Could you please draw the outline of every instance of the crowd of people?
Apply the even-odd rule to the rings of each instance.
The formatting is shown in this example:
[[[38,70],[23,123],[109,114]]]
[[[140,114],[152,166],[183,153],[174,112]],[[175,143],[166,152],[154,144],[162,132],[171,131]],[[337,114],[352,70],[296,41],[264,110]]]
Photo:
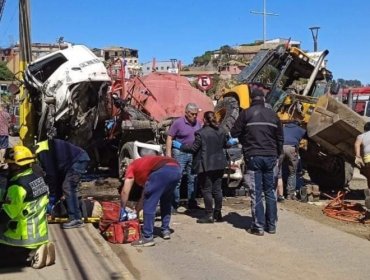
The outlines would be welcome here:
[[[252,225],[247,229],[250,234],[262,236],[266,233],[275,234],[277,230],[277,202],[282,202],[286,199],[296,200],[297,171],[299,164],[299,145],[302,139],[306,137],[306,131],[295,121],[281,121],[276,114],[265,102],[266,90],[257,85],[250,87],[251,106],[240,113],[234,125],[228,133],[221,128],[213,111],[203,112],[203,124],[198,120],[199,108],[195,103],[189,103],[185,108],[185,115],[174,121],[168,132],[165,155],[156,155],[150,154],[134,160],[127,168],[121,193],[121,221],[127,217],[126,206],[134,183],[143,189],[141,197],[136,205],[136,212],[143,211],[143,222],[141,238],[131,245],[145,247],[154,245],[154,225],[157,205],[159,204],[161,219],[161,237],[166,240],[171,238],[170,220],[172,214],[177,214],[180,203],[180,188],[183,176],[186,180],[188,210],[199,209],[196,198],[198,185],[204,200],[204,216],[198,219],[197,223],[206,224],[223,221],[222,212],[222,180],[227,163],[224,148],[240,143],[245,163],[244,181],[248,188],[251,201]],[[66,141],[56,139],[43,141],[36,144],[32,152],[29,148],[19,145],[9,148],[9,141],[7,132],[8,114],[0,107],[0,149],[6,153],[0,153],[0,252],[1,266],[9,266],[15,264],[29,265],[38,269],[55,263],[55,247],[48,237],[47,211],[58,201],[65,201],[69,220],[62,225],[63,230],[84,227],[78,200],[79,196],[78,187],[81,176],[87,168],[90,158],[84,150]],[[366,123],[364,134],[359,135],[355,144],[356,162],[370,183],[369,167],[370,159],[370,123]],[[282,176],[284,163],[287,167],[288,173],[286,187],[284,191]],[[370,209],[370,191],[368,191],[365,202]],[[15,257],[6,258],[11,253]]]
[[[283,162],[287,163],[289,173],[288,177],[287,198],[296,199],[296,175],[299,158],[298,154],[299,142],[305,135],[305,131],[298,123],[290,121],[283,124],[273,110],[265,102],[266,89],[257,84],[251,87],[251,106],[240,114],[229,134],[221,128],[213,111],[203,112],[203,125],[199,123],[198,115],[200,110],[196,104],[192,103],[187,104],[184,116],[175,120],[169,130],[166,143],[166,156],[146,156],[133,161],[129,166],[126,173],[124,186],[121,195],[121,207],[125,208],[133,183],[143,187],[142,197],[137,204],[136,210],[143,209],[144,222],[143,235],[139,241],[132,243],[133,246],[154,246],[153,231],[155,212],[155,206],[160,203],[162,222],[161,230],[163,239],[170,239],[169,221],[172,214],[177,214],[180,200],[180,188],[182,178],[186,179],[187,197],[187,211],[199,208],[195,198],[198,186],[204,199],[204,216],[198,219],[197,223],[206,224],[223,221],[222,212],[223,195],[222,190],[222,180],[227,164],[227,160],[224,149],[237,143],[241,144],[246,165],[244,180],[250,192],[252,213],[252,225],[248,230],[251,234],[262,236],[266,232],[275,235],[277,226],[277,201],[276,190],[282,171]],[[279,193],[280,198],[285,196],[282,188]],[[121,215],[123,219],[127,214],[123,209]]]

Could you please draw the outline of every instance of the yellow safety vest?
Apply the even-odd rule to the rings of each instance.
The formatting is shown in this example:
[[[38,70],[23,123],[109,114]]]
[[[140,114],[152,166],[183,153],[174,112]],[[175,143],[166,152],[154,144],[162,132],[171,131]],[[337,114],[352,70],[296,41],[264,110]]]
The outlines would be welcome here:
[[[46,212],[46,208],[49,201],[48,196],[48,189],[42,177],[35,176],[30,168],[13,177],[10,181],[11,184],[7,190],[7,192],[5,200],[1,210],[5,212],[10,219],[4,232],[0,232],[0,243],[7,244],[7,245],[25,247],[31,249],[37,248],[40,245],[48,242],[48,229]]]

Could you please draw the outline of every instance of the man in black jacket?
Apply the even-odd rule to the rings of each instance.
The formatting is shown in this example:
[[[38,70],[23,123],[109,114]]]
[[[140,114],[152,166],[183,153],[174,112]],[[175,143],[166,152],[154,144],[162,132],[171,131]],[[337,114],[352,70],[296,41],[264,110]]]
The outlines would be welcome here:
[[[198,175],[198,181],[203,195],[206,214],[204,217],[197,220],[198,223],[206,223],[221,222],[222,220],[221,210],[223,197],[222,196],[222,178],[227,162],[226,156],[223,148],[225,148],[227,143],[227,135],[223,129],[219,128],[216,118],[215,113],[211,111],[204,112],[204,126],[195,133],[195,140],[193,145],[183,145],[177,141],[173,141],[173,145],[181,151],[194,154],[193,165],[193,169]],[[213,205],[213,198],[214,200],[214,208]]]
[[[243,153],[246,164],[246,169],[245,180],[250,189],[252,216],[252,225],[249,231],[252,234],[262,236],[265,230],[273,235],[276,231],[277,212],[274,171],[277,165],[277,160],[282,151],[283,143],[283,132],[281,123],[275,112],[271,109],[266,107],[264,103],[264,95],[262,91],[254,88],[251,93],[252,102],[251,107],[241,112],[233,127],[230,132],[232,137],[237,137],[243,148]],[[266,207],[266,213],[262,198],[262,192],[264,195]]]

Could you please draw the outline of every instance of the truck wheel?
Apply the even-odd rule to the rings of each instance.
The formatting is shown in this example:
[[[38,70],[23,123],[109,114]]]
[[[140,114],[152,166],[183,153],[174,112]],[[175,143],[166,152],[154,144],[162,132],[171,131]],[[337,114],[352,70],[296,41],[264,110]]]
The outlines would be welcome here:
[[[128,165],[134,157],[133,149],[134,147],[134,142],[127,142],[121,147],[120,152],[118,158],[118,175],[120,180],[122,180],[126,169]]]
[[[226,130],[228,132],[229,132],[239,115],[239,104],[238,99],[234,96],[227,96],[222,99],[222,100],[218,102],[215,108],[215,112],[220,121],[220,126]]]
[[[353,176],[353,171],[354,169],[352,165],[340,157],[336,157],[333,163],[334,168],[331,170],[325,170],[313,165],[307,165],[307,170],[310,177],[313,182],[319,185],[321,191],[328,192],[333,191],[337,191],[347,187]]]

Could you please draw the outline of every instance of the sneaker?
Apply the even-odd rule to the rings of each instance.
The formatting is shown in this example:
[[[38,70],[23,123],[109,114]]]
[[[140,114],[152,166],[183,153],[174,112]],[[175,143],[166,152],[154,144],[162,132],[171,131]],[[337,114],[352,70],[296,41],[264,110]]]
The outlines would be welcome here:
[[[265,228],[265,232],[269,233],[270,234],[276,234],[276,228],[274,229]]]
[[[32,258],[31,262],[31,266],[36,269],[39,269],[45,267],[46,263],[47,255],[47,244],[43,244],[38,248]]]
[[[175,209],[174,207],[171,211],[171,215],[184,214],[186,214],[187,210],[188,211],[185,207],[181,206]]]
[[[153,239],[154,238],[148,239],[143,238],[145,237],[141,237],[141,238],[137,240],[132,242],[131,245],[137,247],[147,247],[154,246],[155,244],[155,243]]]
[[[53,242],[49,242],[47,245],[47,251],[46,266],[49,266],[54,264],[55,262],[56,255],[55,254],[55,246]]]
[[[166,240],[167,240],[171,239],[171,235],[170,237],[171,233],[168,231],[163,231],[162,234],[162,238]]]
[[[247,230],[248,233],[259,236],[263,236],[264,235],[264,231],[260,231],[260,230],[253,228],[251,228]]]
[[[71,220],[70,222],[66,223],[65,222],[62,226],[63,229],[68,229],[84,227],[84,222],[81,220]]]
[[[277,202],[282,203],[284,203],[285,199],[286,198],[282,195],[279,195],[277,198]]]
[[[208,223],[214,223],[214,220],[212,215],[205,215],[205,216],[197,220],[197,223],[203,223],[201,224]]]

